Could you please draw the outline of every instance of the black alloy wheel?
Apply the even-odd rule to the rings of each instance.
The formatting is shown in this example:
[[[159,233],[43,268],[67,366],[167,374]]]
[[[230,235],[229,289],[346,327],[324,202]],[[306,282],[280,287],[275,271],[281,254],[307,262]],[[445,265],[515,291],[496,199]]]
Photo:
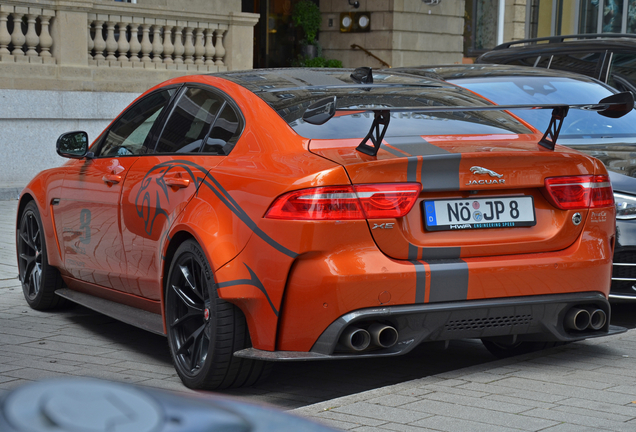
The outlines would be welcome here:
[[[194,240],[187,240],[179,246],[173,258],[167,280],[165,302],[165,313],[168,338],[172,359],[179,376],[187,387],[197,389],[215,389],[251,385],[266,375],[270,368],[268,363],[234,357],[234,352],[251,346],[244,316],[237,307],[219,298],[211,269],[200,246]]]
[[[64,303],[64,299],[55,294],[55,290],[62,287],[62,280],[58,270],[48,264],[46,249],[46,242],[38,209],[35,202],[31,201],[26,206],[21,216],[16,235],[17,248],[19,267],[19,275],[26,301],[33,309],[40,310],[52,309]]]

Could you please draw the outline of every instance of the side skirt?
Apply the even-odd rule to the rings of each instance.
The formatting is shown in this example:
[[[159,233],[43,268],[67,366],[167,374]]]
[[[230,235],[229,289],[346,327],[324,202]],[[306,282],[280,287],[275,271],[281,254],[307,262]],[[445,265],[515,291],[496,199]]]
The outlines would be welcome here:
[[[120,321],[159,335],[165,336],[162,316],[157,314],[90,295],[66,288],[62,288],[55,291],[57,295],[76,303]]]

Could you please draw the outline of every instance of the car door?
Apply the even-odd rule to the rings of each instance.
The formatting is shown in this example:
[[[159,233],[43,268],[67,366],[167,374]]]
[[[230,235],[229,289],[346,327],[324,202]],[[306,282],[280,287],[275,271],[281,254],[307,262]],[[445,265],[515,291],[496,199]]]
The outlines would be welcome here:
[[[152,93],[137,102],[122,113],[104,133],[101,138],[92,148],[92,156],[72,162],[65,172],[62,191],[54,210],[65,268],[71,276],[82,281],[117,290],[123,289],[122,278],[126,270],[125,257],[121,238],[119,212],[121,192],[127,175],[140,156],[148,151],[147,144],[153,125],[177,89],[170,89]]]
[[[122,238],[127,261],[127,288],[131,293],[155,300],[160,300],[163,243],[168,240],[167,233],[175,218],[185,207],[210,169],[219,164],[232,144],[230,137],[220,134],[218,125],[224,124],[224,114],[228,106],[224,96],[208,87],[190,87],[183,88],[162,129],[153,154],[142,156],[129,172],[124,187],[122,197]],[[231,137],[238,126],[237,116],[233,110],[235,120]]]

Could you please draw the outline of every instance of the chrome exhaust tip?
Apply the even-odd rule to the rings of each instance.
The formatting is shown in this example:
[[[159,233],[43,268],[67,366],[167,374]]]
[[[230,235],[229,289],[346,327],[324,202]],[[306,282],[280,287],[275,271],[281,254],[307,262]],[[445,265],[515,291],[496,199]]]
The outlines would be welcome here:
[[[592,308],[586,308],[590,315],[590,322],[589,327],[593,330],[598,330],[602,329],[605,325],[607,321],[607,314],[602,309],[590,307]]]
[[[590,324],[590,313],[585,309],[574,307],[567,312],[564,322],[565,329],[576,330],[581,331],[586,329]]]
[[[375,323],[370,326],[368,330],[370,334],[372,342],[375,345],[382,348],[389,348],[396,344],[398,339],[398,333],[396,329],[390,325],[386,325],[378,323]]]
[[[366,330],[355,327],[348,327],[343,333],[340,337],[340,343],[352,350],[357,351],[362,351],[368,348],[371,341],[371,337],[368,331]]]

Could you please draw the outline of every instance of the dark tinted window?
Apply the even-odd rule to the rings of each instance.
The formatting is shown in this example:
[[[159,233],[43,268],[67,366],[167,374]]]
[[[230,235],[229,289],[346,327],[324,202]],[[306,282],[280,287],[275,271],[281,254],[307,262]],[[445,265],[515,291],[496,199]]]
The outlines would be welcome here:
[[[562,103],[571,104],[592,104],[612,94],[610,90],[602,85],[591,81],[581,81],[567,78],[549,77],[530,77],[526,76],[508,77],[500,77],[493,78],[476,78],[451,80],[451,82],[469,89],[499,104],[537,104],[535,105]],[[571,109],[565,119],[560,133],[560,137],[600,138],[636,136],[636,112],[632,111],[621,118],[613,119],[601,116],[594,112],[575,109]],[[551,110],[510,110],[515,114],[540,130],[545,130],[550,122]]]
[[[338,114],[323,125],[314,125],[304,122],[300,117],[308,105],[310,100],[299,105],[288,106],[287,111],[280,112],[286,120],[296,118],[288,123],[298,134],[306,138],[323,139],[349,139],[365,137],[369,131],[374,117],[373,113],[368,111],[364,112],[366,107],[414,107],[413,112],[398,112],[392,113],[386,136],[441,135],[518,134],[531,133],[529,129],[511,116],[501,111],[490,111],[440,112],[428,113],[418,112],[415,107],[446,106],[466,106],[487,105],[486,101],[471,94],[468,98],[464,92],[443,91],[439,93],[430,89],[378,89],[379,95],[362,91],[356,94],[350,91],[337,92],[337,108],[360,108],[360,113],[342,115]]]
[[[367,85],[356,82],[351,77],[353,71],[349,69],[319,70],[302,68],[279,71],[263,70],[222,74],[223,78],[233,81],[252,91],[273,109],[300,135],[307,138],[326,139],[363,138],[368,134],[374,115],[365,108],[398,107],[414,107],[413,112],[392,114],[386,136],[400,136],[454,134],[517,134],[530,133],[529,129],[516,119],[503,112],[466,112],[422,114],[415,107],[446,106],[467,106],[490,105],[486,101],[470,92],[431,77],[396,74],[385,71],[373,71],[373,84]],[[338,108],[360,108],[360,114],[342,115],[338,114],[323,125],[316,126],[303,121],[302,116],[309,105],[321,99],[336,96]]]
[[[148,151],[145,142],[148,135],[153,125],[165,107],[176,90],[170,89],[151,94],[146,97],[135,104],[120,116],[110,128],[105,137],[99,144],[99,148],[95,150],[96,157],[109,157],[135,155],[143,154]]]
[[[181,95],[162,132],[156,148],[156,153],[198,153],[202,147],[203,141],[209,132],[216,115],[224,102],[222,98],[216,94],[200,88],[189,88]]]
[[[221,112],[215,120],[209,136],[205,141],[202,153],[227,155],[234,146],[240,135],[241,127],[241,123],[240,118],[232,107],[226,103]]]
[[[592,52],[578,53],[574,53],[549,55],[544,55],[540,57],[536,65],[538,67],[570,71],[593,77],[598,79],[598,66],[599,58],[604,53],[598,52]]]
[[[613,52],[612,60],[608,83],[612,86],[622,91],[632,91],[636,90],[636,53],[632,52]]]

